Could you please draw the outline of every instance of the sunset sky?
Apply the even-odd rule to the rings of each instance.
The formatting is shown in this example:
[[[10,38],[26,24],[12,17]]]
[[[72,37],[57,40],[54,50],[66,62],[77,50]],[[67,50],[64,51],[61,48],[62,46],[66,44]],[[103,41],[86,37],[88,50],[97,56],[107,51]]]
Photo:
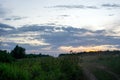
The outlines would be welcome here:
[[[60,53],[68,52],[71,50],[76,51],[74,52],[81,51],[87,51],[108,50],[119,50],[120,48],[120,0],[0,0],[0,49],[10,50],[14,48],[16,44],[20,45],[26,49],[28,53],[41,53],[53,55],[57,55]]]

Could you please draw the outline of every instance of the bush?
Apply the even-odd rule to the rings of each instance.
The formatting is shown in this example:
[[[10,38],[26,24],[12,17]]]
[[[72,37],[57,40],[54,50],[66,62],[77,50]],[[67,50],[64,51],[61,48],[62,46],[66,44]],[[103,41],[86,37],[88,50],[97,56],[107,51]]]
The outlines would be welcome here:
[[[0,62],[11,62],[15,59],[8,53],[7,52],[7,51],[0,50]]]

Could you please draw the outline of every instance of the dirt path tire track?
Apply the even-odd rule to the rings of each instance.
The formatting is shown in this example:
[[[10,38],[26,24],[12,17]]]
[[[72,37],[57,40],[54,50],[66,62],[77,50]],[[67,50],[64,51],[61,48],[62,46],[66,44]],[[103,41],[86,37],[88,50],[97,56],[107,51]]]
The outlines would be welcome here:
[[[87,80],[97,80],[97,79],[87,68],[83,67],[83,74],[86,76]]]
[[[110,70],[110,69],[103,65],[95,63],[91,63],[91,65],[96,65],[93,67],[106,71],[108,73],[109,73],[114,76],[117,80],[120,80],[120,77],[115,73]]]
[[[83,64],[81,66],[83,70],[83,73],[87,79],[87,80],[98,80],[96,77],[92,72],[91,70],[93,68],[94,69],[94,68],[100,69],[105,71],[110,74],[113,75],[116,78],[116,80],[120,80],[120,77],[116,73],[113,72],[108,68],[106,66],[97,63],[85,63],[85,64]],[[87,65],[86,65],[87,64]]]

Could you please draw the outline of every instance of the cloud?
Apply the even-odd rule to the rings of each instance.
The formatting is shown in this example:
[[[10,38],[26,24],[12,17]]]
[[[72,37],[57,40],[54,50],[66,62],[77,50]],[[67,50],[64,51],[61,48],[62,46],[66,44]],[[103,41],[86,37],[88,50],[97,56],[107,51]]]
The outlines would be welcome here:
[[[114,8],[120,8],[120,4],[102,4],[102,7]]]
[[[116,14],[110,14],[107,16],[114,16]]]
[[[24,38],[20,37],[22,38],[16,37],[16,39],[14,38],[9,38],[8,40],[12,42],[12,41],[18,44],[28,44],[34,46],[40,46],[45,45],[49,45],[49,43],[45,43],[43,40],[39,40],[32,38],[31,39],[27,38]]]
[[[70,8],[68,9],[75,8],[85,8],[85,6],[83,5],[57,5],[52,7],[57,8]]]
[[[15,28],[6,24],[0,23],[0,29],[11,28],[9,29],[13,29]]]
[[[86,8],[91,9],[100,9],[98,7],[94,6],[86,6]]]
[[[17,43],[18,44],[26,48],[27,51],[35,50],[43,53],[47,53],[51,52],[51,54],[55,52],[56,53],[61,53],[67,50],[69,51],[70,49],[78,51],[77,50],[79,49],[83,51],[83,50],[87,50],[88,48],[92,50],[92,49],[97,50],[97,48],[100,49],[104,49],[102,50],[108,49],[113,50],[111,49],[116,49],[120,48],[119,42],[120,44],[120,34],[118,32],[120,31],[116,28],[112,29],[112,31],[108,30],[101,30],[93,31],[85,29],[76,28],[72,27],[66,27],[60,26],[62,27],[55,26],[31,25],[26,25],[22,27],[14,29],[14,28],[10,26],[5,24],[0,24],[4,27],[1,26],[0,28],[5,28],[4,26],[6,26],[6,28],[12,28],[11,30],[4,30],[6,31],[4,35],[2,34],[0,37],[0,39],[3,44],[2,48],[10,49],[14,47]],[[6,44],[10,46],[5,46]],[[117,34],[117,39],[116,37]],[[116,31],[117,29],[117,33]]]
[[[27,17],[14,16],[10,16],[12,17],[6,18],[4,20],[10,21],[13,20],[11,21],[19,20],[27,18]]]
[[[91,6],[79,5],[58,5],[50,7],[53,8],[63,8],[72,9],[76,8],[77,9],[98,9],[98,7],[96,6]]]
[[[117,21],[114,21],[110,23],[108,24],[110,25],[106,25],[106,34],[104,35],[109,36],[119,37],[120,39],[120,22],[119,24],[120,20],[115,20]]]
[[[62,17],[69,17],[71,15],[59,15]]]
[[[46,29],[50,31],[53,31],[54,27],[55,26],[45,26],[33,25],[26,25],[20,28],[18,28],[18,30],[23,32],[28,31],[46,31]]]
[[[45,43],[44,40],[38,40],[33,37],[14,37],[10,38],[9,36],[9,38],[5,37],[7,38],[0,37],[2,40],[2,42],[10,42],[18,44],[27,44],[33,46],[40,46],[44,45],[42,46],[47,45],[51,45],[49,43]]]
[[[50,8],[59,8],[72,9],[101,9],[101,7],[100,6],[104,7],[105,8],[120,8],[120,4],[112,4],[106,3],[108,4],[104,4],[98,6],[92,5],[57,5],[49,7]]]
[[[11,31],[11,30],[15,29],[15,28],[6,24],[0,23],[0,36],[3,36],[10,33]]]

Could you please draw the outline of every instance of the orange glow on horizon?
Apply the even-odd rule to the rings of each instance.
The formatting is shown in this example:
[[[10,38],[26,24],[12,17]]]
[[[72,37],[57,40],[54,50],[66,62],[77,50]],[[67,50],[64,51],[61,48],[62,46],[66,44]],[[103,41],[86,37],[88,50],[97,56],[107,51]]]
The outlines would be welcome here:
[[[84,52],[96,52],[100,50],[98,50],[90,49],[92,50],[87,50]]]
[[[94,52],[99,51],[112,50],[118,50],[118,47],[117,49],[115,45],[101,45],[97,46],[80,46],[76,47],[70,46],[62,46],[58,49],[64,51],[65,52],[69,52],[71,50],[74,52]]]

